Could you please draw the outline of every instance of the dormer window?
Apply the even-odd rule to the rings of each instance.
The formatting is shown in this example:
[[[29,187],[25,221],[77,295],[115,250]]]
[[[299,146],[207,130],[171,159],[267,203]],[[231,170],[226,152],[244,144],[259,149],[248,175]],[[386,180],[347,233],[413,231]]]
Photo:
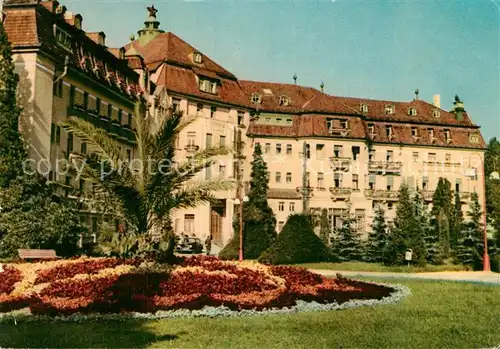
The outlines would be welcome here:
[[[54,25],[54,35],[56,40],[58,44],[62,46],[68,50],[71,50],[71,44],[72,40],[71,39],[71,35]]]
[[[395,109],[394,105],[386,105],[385,108],[385,113],[386,115],[390,115],[394,114]]]
[[[417,127],[412,127],[412,129],[411,127],[412,137],[417,138],[418,136],[418,131]]]
[[[340,122],[340,127],[343,129],[348,129],[348,120],[344,119],[341,119]]]
[[[76,15],[74,21],[74,25],[77,29],[81,30],[82,28],[82,17],[80,15]]]
[[[290,100],[289,97],[283,95],[279,97],[279,105],[282,106],[288,106],[290,104]]]
[[[417,111],[416,108],[412,108],[414,107],[410,108],[409,107],[408,114],[410,116],[415,116],[417,115]]]
[[[388,125],[387,127],[386,125],[386,136],[390,138],[391,136],[392,138],[393,132],[392,126]]]
[[[254,104],[260,104],[262,100],[262,96],[261,95],[257,93],[253,93],[251,97],[251,102]]]
[[[367,113],[368,111],[368,105],[364,103],[360,105],[360,111],[363,113]]]
[[[374,136],[375,134],[375,129],[374,124],[368,124],[368,132],[370,136]]]
[[[435,119],[440,118],[440,111],[438,109],[434,109],[432,114]]]
[[[451,134],[449,129],[445,129],[444,132],[445,140],[447,144],[451,143]]]
[[[201,53],[197,52],[194,52],[193,55],[193,61],[198,64],[201,64],[202,62],[202,57]]]
[[[469,143],[471,143],[475,144],[479,143],[479,135],[475,133],[471,133],[473,134],[469,134]]]
[[[199,82],[199,88],[201,91],[213,94],[217,94],[218,90],[218,85],[216,81],[205,79],[201,79],[200,77]]]
[[[433,141],[434,139],[434,129],[430,128],[428,130],[428,135],[430,140]]]

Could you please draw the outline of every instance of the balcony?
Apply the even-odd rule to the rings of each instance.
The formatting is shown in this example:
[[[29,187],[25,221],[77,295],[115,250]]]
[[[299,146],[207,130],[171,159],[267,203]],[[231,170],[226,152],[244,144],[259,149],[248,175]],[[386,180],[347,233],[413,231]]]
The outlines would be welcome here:
[[[365,197],[375,200],[388,201],[398,201],[399,194],[398,191],[390,190],[376,190],[369,189],[365,190]]]
[[[331,187],[329,188],[331,195],[331,199],[335,201],[340,200],[347,200],[350,196],[352,192],[352,189],[348,188],[341,188]]]
[[[350,168],[352,159],[345,157],[329,157],[330,165],[333,171],[348,171]]]
[[[434,191],[426,190],[421,190],[420,193],[422,197],[425,202],[432,202],[433,200]]]
[[[334,136],[346,136],[350,135],[351,131],[351,130],[347,128],[337,127],[331,127],[328,129],[329,135]]]
[[[199,147],[198,145],[193,144],[189,144],[184,147],[184,149],[188,152],[192,152],[190,153],[198,151]]]
[[[402,166],[402,162],[382,161],[370,161],[369,164],[369,172],[374,172],[384,174],[388,173],[389,174],[400,174],[401,172]]]
[[[314,196],[313,191],[314,191],[314,187],[308,186],[306,187],[296,187],[296,192],[297,192],[301,194],[305,191],[303,190],[305,190],[309,198],[312,198],[310,197]]]

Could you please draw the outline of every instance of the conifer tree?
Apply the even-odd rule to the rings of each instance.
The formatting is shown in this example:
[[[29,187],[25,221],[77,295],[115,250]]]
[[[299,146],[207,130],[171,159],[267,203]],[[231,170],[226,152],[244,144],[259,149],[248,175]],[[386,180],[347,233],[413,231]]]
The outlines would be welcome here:
[[[454,194],[454,200],[453,215],[450,221],[450,247],[452,251],[456,252],[459,237],[463,228],[463,216],[461,200],[459,191]]]
[[[444,257],[447,258],[450,254],[450,221],[453,217],[454,207],[453,209],[452,198],[451,184],[446,178],[439,178],[438,184],[433,196],[433,206],[431,212],[431,225],[438,235]]]
[[[417,191],[416,191],[413,202],[414,206],[415,218],[416,224],[415,228],[412,232],[410,239],[411,246],[413,253],[413,261],[418,265],[425,265],[426,263],[427,251],[425,243],[425,237],[427,233],[430,228],[429,223],[429,218],[421,194]]]
[[[370,233],[366,242],[365,255],[365,261],[375,263],[382,262],[384,259],[385,250],[387,242],[387,225],[385,219],[385,212],[381,206],[378,206],[375,212],[375,216],[372,227],[372,231]]]
[[[338,251],[338,255],[341,261],[348,261],[361,260],[362,254],[362,250],[361,243],[359,235],[355,229],[355,220],[353,216],[350,211],[350,204],[343,219],[342,225],[338,232],[337,243],[336,251]]]
[[[26,153],[24,145],[19,129],[20,108],[17,106],[16,93],[19,77],[14,71],[14,65],[12,59],[12,51],[2,22],[0,20],[0,188],[4,188],[8,186],[12,180],[22,175],[22,165],[26,158]]]
[[[243,250],[245,259],[256,259],[275,242],[277,237],[276,228],[276,220],[273,212],[268,204],[267,197],[269,179],[269,175],[267,169],[267,165],[263,159],[260,144],[257,143],[254,149],[251,174],[250,186],[250,190],[248,194],[249,201],[243,204]],[[239,217],[236,217],[233,226],[235,234],[233,238],[219,254],[220,257],[226,259],[236,259],[238,255],[239,243]]]
[[[323,209],[321,214],[320,223],[320,238],[326,246],[330,246],[330,228],[328,218],[328,214],[327,209]]]

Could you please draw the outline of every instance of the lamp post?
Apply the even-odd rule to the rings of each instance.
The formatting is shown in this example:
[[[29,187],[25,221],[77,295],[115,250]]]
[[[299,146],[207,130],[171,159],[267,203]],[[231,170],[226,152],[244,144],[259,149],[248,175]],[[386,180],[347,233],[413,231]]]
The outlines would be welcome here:
[[[243,202],[248,202],[249,200],[248,196],[244,195],[243,199],[237,198],[235,199],[235,203],[240,206],[239,207],[239,262],[243,262]],[[241,198],[241,193],[240,196]]]

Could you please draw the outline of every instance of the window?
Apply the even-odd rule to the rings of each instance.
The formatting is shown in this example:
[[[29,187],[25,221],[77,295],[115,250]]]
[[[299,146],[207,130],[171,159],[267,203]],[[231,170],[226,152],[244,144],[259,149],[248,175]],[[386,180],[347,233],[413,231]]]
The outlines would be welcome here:
[[[436,118],[440,118],[440,111],[438,109],[434,109],[432,115],[433,113],[433,117]]]
[[[222,147],[226,145],[226,137],[223,135],[222,134],[219,138],[219,145]]]
[[[388,162],[392,162],[393,160],[393,152],[392,150],[388,150],[386,154],[386,161]]]
[[[353,160],[355,160],[356,161],[358,156],[360,153],[360,147],[358,146],[352,146],[352,152]]]
[[[211,106],[210,115],[211,118],[214,118],[216,113],[217,108],[215,106]]]
[[[450,131],[449,129],[445,129],[444,132],[446,142],[449,143],[451,142],[451,136]]]
[[[266,143],[265,145],[264,152],[265,154],[269,154],[270,153],[271,145],[270,143]]]
[[[323,159],[324,157],[324,144],[317,144],[316,147],[316,159]]]
[[[286,147],[286,153],[287,155],[291,155],[292,153],[292,146],[291,144],[287,144]]]
[[[418,137],[418,129],[416,127],[412,127],[411,130],[413,138],[414,137]]]
[[[290,202],[289,205],[289,210],[290,212],[294,212],[295,210],[295,204],[294,202]]]
[[[282,144],[276,144],[276,154],[281,154],[281,149],[282,151],[281,145]]]
[[[202,63],[202,57],[201,53],[197,52],[194,52],[193,55],[193,60],[194,62],[199,64]]]
[[[359,188],[359,179],[358,174],[353,174],[352,176],[353,188],[354,190],[358,190]]]
[[[450,163],[451,161],[451,154],[445,154],[445,161],[446,163]]]
[[[305,179],[307,188],[308,187],[310,187],[310,172],[306,172]]]
[[[68,133],[67,142],[67,155],[71,154],[73,151],[73,135],[72,133]]]
[[[341,188],[342,186],[342,174],[340,173],[334,173],[334,187],[337,188]]]
[[[187,144],[191,146],[196,144],[196,133],[194,132],[187,132]]]
[[[370,150],[369,153],[369,162],[375,161],[375,150]]]
[[[375,134],[375,129],[374,124],[368,124],[368,131],[369,135],[374,136]]]
[[[334,157],[341,157],[342,155],[343,146],[341,145],[334,145]]]
[[[456,179],[455,190],[458,194],[460,191],[461,186],[462,182],[460,178],[458,178]]]
[[[281,181],[281,172],[276,172],[275,177],[275,181],[276,183],[280,183]]]
[[[172,108],[174,112],[176,112],[180,110],[180,99],[173,98],[172,101]]]
[[[475,144],[479,143],[479,135],[477,134],[469,134],[469,143],[471,143]]]
[[[210,133],[206,134],[206,148],[211,148],[212,146],[212,134],[208,134]]]
[[[219,165],[219,176],[224,177],[225,177],[226,173],[226,166],[224,165]]]
[[[185,214],[184,217],[184,233],[189,234],[190,234],[194,233],[195,227],[195,215],[193,214]]]
[[[374,175],[369,175],[369,188],[370,190],[374,190],[375,188],[376,180],[376,176]]]
[[[417,152],[413,152],[413,162],[418,162],[419,158],[419,153]]]
[[[243,125],[244,119],[244,112],[238,111],[237,114],[237,124],[239,125]]]
[[[257,93],[253,93],[251,97],[251,102],[254,104],[260,104],[262,99],[261,95]]]
[[[429,181],[428,177],[424,176],[422,180],[422,189],[424,190],[428,190],[429,186]]]
[[[428,135],[431,140],[434,139],[434,129],[430,129],[432,128],[428,129]]]
[[[197,113],[201,113],[203,110],[203,104],[201,103],[197,103],[196,111]]]
[[[284,221],[279,221],[278,224],[278,231],[282,232],[280,231],[282,230],[284,225]]]
[[[365,228],[365,210],[363,209],[356,209],[355,212],[355,227],[358,232],[363,232]]]
[[[71,42],[72,44],[71,36],[66,32],[60,29],[59,27],[55,26],[54,32],[57,43],[69,50],[71,50]]]
[[[287,172],[286,175],[286,183],[291,183],[292,181],[292,174],[291,172]]]
[[[81,145],[81,154],[87,154],[87,144],[84,142],[82,142]]]
[[[386,126],[386,135],[387,137],[391,137],[393,133],[392,126]]]
[[[290,101],[289,97],[285,96],[280,96],[279,99],[279,105],[282,106],[288,106],[290,103]]]
[[[122,124],[123,112],[121,109],[118,112],[118,118],[117,120],[118,124],[122,125],[120,124]]]
[[[328,130],[332,129],[334,125],[334,119],[328,118],[327,117],[326,122]]]
[[[132,157],[132,153],[130,149],[127,149],[126,152],[127,152],[127,156],[128,162],[130,162]]]
[[[88,108],[88,106],[89,96],[87,92],[84,92],[83,99],[83,105],[85,110],[89,109]]]
[[[411,116],[415,116],[417,115],[417,111],[415,107],[414,109],[413,107],[408,110],[408,115]]]
[[[343,129],[347,129],[348,127],[348,120],[346,119],[341,119],[340,122],[340,127]]]
[[[284,202],[279,202],[278,205],[278,211],[284,211]]]
[[[310,159],[311,155],[310,150],[310,144],[306,144],[306,158],[309,159]]]
[[[58,97],[61,98],[63,94],[63,81],[64,80],[60,79],[55,83],[53,85],[53,95]]]
[[[385,113],[386,115],[390,115],[394,114],[395,108],[393,105],[386,105],[385,108]]]
[[[428,161],[431,162],[436,162],[436,153],[428,153]]]
[[[217,94],[217,82],[208,80],[206,79],[201,79],[200,77],[199,82],[199,89],[203,92],[211,93],[213,94]]]
[[[367,113],[368,111],[368,105],[363,103],[363,104],[360,105],[360,111],[363,113]]]
[[[205,180],[210,180],[212,177],[212,168],[213,167],[210,166],[206,167],[205,172]]]
[[[318,172],[317,177],[317,186],[320,188],[324,188],[324,173],[320,172]]]
[[[394,205],[393,204],[392,202],[389,202],[387,206],[388,208],[388,210],[393,210]]]
[[[393,190],[394,182],[394,177],[392,176],[388,176],[386,177],[387,183],[387,190],[389,191]]]

